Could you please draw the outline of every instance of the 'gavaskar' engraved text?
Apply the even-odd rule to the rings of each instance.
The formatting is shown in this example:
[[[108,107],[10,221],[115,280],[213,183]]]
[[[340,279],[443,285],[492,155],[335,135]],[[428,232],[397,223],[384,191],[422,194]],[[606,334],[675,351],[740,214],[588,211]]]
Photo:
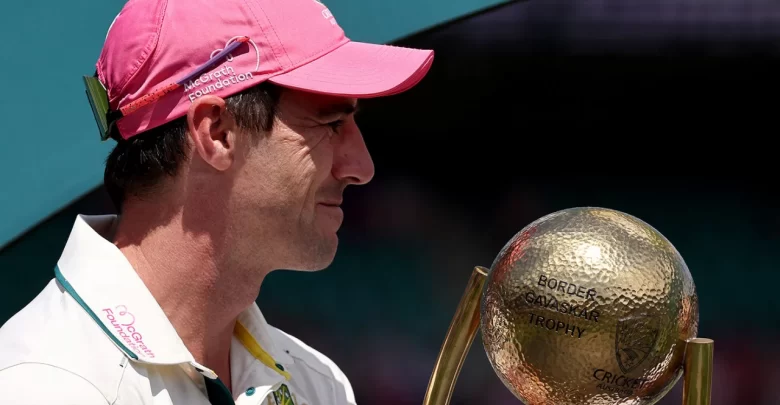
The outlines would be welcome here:
[[[559,301],[553,296],[536,295],[533,291],[528,291],[524,296],[525,301],[530,304],[553,310],[589,321],[598,322],[599,314],[597,310],[589,310],[583,306],[563,301]]]

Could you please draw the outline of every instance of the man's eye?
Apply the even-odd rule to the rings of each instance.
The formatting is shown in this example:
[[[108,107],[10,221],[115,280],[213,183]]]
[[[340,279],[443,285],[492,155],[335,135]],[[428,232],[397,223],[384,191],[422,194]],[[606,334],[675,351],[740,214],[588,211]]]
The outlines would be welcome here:
[[[331,128],[334,132],[338,132],[340,128],[344,125],[344,120],[342,119],[340,119],[326,124],[331,127]]]

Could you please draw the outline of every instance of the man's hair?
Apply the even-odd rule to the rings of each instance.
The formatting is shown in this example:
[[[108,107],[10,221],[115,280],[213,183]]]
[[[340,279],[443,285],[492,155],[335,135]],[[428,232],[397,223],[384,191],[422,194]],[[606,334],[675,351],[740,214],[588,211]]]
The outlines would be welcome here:
[[[184,162],[189,158],[187,121],[185,116],[118,143],[107,158],[104,175],[104,186],[117,209],[121,212],[123,204],[128,197],[143,197],[151,195],[166,177],[174,177]],[[280,93],[280,89],[269,82],[266,82],[225,98],[227,109],[240,129],[252,134],[264,133],[272,129]]]

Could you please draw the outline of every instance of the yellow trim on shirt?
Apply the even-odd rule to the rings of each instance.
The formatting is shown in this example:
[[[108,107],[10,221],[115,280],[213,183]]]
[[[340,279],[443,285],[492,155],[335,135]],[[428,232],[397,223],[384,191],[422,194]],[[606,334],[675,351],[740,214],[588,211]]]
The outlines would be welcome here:
[[[283,370],[279,364],[274,360],[272,356],[263,349],[244,325],[237,321],[233,332],[237,338],[249,352],[251,354],[265,365],[283,376],[288,380],[290,380],[291,376],[288,372]]]

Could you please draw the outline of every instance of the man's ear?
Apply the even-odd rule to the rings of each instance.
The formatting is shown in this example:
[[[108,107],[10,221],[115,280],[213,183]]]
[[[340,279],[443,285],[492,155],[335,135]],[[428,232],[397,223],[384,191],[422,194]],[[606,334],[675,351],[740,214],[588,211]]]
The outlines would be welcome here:
[[[188,110],[187,117],[189,131],[195,150],[204,161],[216,169],[222,171],[227,170],[233,164],[236,154],[236,139],[235,122],[228,112],[224,99],[216,96],[207,95],[195,99]]]

